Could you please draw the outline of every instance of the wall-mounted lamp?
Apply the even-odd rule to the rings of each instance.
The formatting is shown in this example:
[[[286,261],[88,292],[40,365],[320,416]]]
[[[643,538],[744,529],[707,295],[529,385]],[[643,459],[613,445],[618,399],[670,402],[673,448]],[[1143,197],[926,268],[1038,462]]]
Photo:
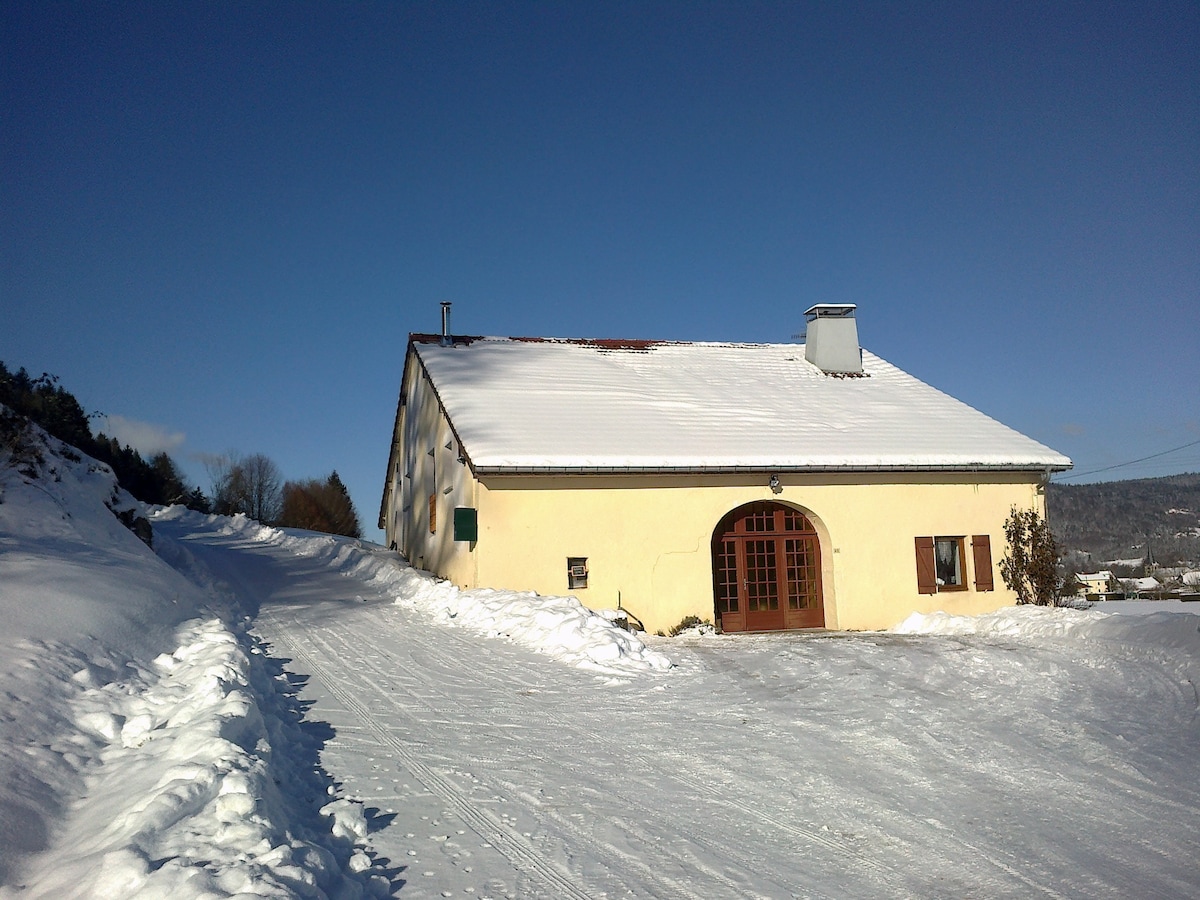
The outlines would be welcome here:
[[[771,474],[768,484],[773,493],[778,494],[782,492],[783,488],[780,482],[780,480],[777,474]]]

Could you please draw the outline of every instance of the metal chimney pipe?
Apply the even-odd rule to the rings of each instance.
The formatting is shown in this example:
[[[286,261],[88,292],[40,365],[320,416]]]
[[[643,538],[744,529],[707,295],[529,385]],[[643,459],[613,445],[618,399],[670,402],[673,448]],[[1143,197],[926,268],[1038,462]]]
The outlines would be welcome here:
[[[442,325],[441,346],[450,346],[452,343],[450,332],[450,314],[451,302],[447,301],[441,301]]]

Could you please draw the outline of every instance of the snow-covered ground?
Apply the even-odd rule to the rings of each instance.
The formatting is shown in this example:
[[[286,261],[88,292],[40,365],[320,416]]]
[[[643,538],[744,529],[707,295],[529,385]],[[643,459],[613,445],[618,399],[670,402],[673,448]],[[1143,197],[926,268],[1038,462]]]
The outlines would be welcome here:
[[[35,430],[18,462],[0,451],[0,666],[0,897],[67,897],[384,896],[389,886],[362,848],[363,810],[338,796],[331,778],[319,768],[318,741],[306,731],[292,681],[246,629],[237,598],[198,585],[172,569],[109,511],[139,508],[103,466]]]
[[[35,477],[0,464],[0,831],[0,897],[620,897],[1179,897],[1200,895],[1195,856],[1200,812],[1200,603],[1105,604],[1091,610],[1014,609],[983,617],[913,616],[893,633],[633,636],[568,600],[500,591],[457,591],[374,545],[172,509],[153,511],[155,553],[120,525],[105,505],[129,506],[105,471],[48,441]]]

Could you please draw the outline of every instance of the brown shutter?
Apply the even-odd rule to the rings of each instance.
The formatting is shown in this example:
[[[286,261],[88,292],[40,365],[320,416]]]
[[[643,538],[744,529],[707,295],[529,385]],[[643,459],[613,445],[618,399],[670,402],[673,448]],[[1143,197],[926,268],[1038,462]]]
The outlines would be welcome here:
[[[915,537],[915,544],[918,591],[923,594],[932,594],[937,592],[937,585],[934,552],[934,540],[930,537]]]
[[[994,591],[994,583],[989,535],[973,535],[971,539],[973,553],[975,584],[976,591]]]

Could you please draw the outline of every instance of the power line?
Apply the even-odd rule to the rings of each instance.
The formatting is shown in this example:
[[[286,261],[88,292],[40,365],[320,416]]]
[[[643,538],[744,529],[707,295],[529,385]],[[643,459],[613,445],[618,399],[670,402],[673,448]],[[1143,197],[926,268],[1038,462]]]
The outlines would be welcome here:
[[[1177,447],[1134,460],[1084,472],[1072,473],[1053,480],[1062,481],[1073,478],[1083,477],[1133,465],[1186,449],[1193,446],[1200,445],[1200,439],[1198,439]]]

